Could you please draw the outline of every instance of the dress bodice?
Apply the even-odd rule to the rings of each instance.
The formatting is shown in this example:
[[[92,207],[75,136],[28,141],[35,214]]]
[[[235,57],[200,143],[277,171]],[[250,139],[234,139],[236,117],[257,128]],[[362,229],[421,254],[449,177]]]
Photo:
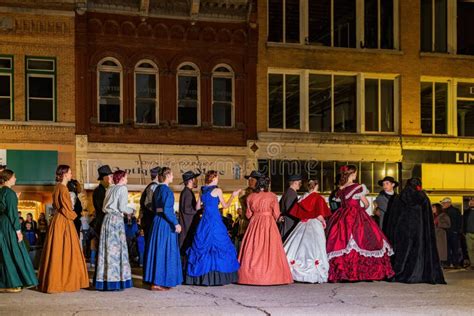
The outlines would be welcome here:
[[[214,185],[212,186],[203,186],[201,189],[202,192],[201,197],[201,201],[203,205],[204,210],[203,215],[205,217],[221,217],[220,213],[219,212],[219,197],[215,197],[211,195],[212,191],[218,187]]]
[[[361,197],[367,195],[368,191],[365,185],[363,184],[354,183],[344,188],[339,190],[336,195],[341,202],[341,208],[352,207],[360,207],[360,202]]]

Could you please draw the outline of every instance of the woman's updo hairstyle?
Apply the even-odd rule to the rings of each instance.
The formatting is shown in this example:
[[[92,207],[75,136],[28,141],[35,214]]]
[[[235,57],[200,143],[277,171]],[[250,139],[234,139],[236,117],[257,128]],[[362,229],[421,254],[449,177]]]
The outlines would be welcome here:
[[[167,167],[162,167],[158,175],[158,180],[160,183],[165,181],[168,175],[171,174],[172,171],[171,168]]]
[[[56,175],[55,179],[58,183],[63,181],[64,175],[65,174],[70,170],[70,166],[66,165],[59,165],[56,170]]]
[[[218,178],[218,172],[214,170],[210,170],[206,172],[205,177],[205,184],[207,185],[211,183],[217,176]]]
[[[126,171],[122,170],[118,170],[113,173],[113,183],[117,185],[126,175],[127,174]]]
[[[357,172],[357,167],[354,165],[345,165],[340,168],[340,179],[339,183],[342,187],[344,185],[348,182],[350,176],[355,173]]]
[[[6,183],[8,181],[13,177],[14,173],[12,170],[8,169],[5,169],[0,172],[0,185],[2,185]]]
[[[255,187],[254,192],[268,192],[269,190],[270,184],[271,182],[269,177],[265,176],[258,178]]]
[[[317,180],[309,180],[307,185],[308,191],[308,192],[312,192],[316,187],[317,186],[319,185],[319,181]]]

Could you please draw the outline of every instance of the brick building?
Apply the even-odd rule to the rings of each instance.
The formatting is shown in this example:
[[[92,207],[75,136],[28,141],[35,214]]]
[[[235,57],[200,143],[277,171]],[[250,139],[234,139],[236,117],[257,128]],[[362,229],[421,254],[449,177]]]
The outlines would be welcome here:
[[[16,172],[17,180],[16,192],[21,192],[19,208],[23,216],[30,211],[35,218],[51,204],[51,193],[54,186],[55,170],[58,163],[75,165],[75,93],[74,86],[75,80],[74,57],[74,0],[51,1],[2,1],[0,8],[0,160]]]
[[[175,175],[174,188],[178,192],[182,172],[192,170],[204,172],[212,168],[220,171],[221,185],[226,192],[245,186],[244,174],[254,160],[249,160],[248,141],[256,138],[256,92],[257,34],[255,8],[251,1],[164,1],[160,0],[142,1],[119,1],[114,4],[108,2],[92,0],[79,10],[76,16],[76,146],[77,154],[76,167],[80,180],[90,190],[97,184],[97,166],[108,163],[113,169],[121,168],[129,171],[129,189],[137,196],[150,180],[148,170],[156,165],[172,167]]]
[[[335,174],[341,164],[352,162],[360,167],[359,180],[367,185],[373,193],[380,190],[376,183],[386,174],[404,180],[413,175],[422,177],[425,188],[435,200],[442,195],[454,195],[456,203],[461,203],[463,195],[474,194],[474,76],[474,36],[471,31],[473,26],[474,4],[469,1],[445,1],[355,0],[337,1],[270,0],[258,2],[258,16],[259,36],[257,78],[257,113],[258,149],[256,155],[261,168],[271,173],[274,191],[284,190],[288,173],[302,172],[304,177],[320,179],[323,192],[333,189]]]

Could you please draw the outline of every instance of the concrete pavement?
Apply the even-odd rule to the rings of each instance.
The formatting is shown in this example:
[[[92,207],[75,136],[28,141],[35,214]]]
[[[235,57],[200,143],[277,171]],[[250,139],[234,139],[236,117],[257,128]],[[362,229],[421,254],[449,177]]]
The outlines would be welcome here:
[[[421,284],[411,285],[382,282],[369,282],[313,285],[309,284],[294,284],[286,286],[263,287],[231,285],[223,287],[198,287],[182,286],[167,292],[152,292],[143,288],[134,288],[121,292],[100,292],[82,289],[80,292],[49,295],[32,290],[26,290],[19,294],[0,294],[0,315],[150,315],[326,315],[347,315],[354,314],[387,315],[416,314],[433,315],[474,315],[474,271],[458,270],[448,270],[445,275],[449,285],[431,285]],[[135,286],[141,286],[141,280],[134,279]]]

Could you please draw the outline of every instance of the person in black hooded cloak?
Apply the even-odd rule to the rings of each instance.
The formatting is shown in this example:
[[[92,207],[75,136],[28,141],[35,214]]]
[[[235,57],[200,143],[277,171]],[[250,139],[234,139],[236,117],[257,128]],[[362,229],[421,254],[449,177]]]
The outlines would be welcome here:
[[[431,207],[431,203],[428,197],[421,187],[421,180],[417,178],[410,178],[405,187],[400,194],[393,199],[385,216],[383,224],[383,231],[392,244],[394,250],[394,254],[391,259],[392,263],[392,267],[395,273],[394,281],[405,283],[415,283],[446,284],[440,262],[436,244],[436,238],[433,215]]]

